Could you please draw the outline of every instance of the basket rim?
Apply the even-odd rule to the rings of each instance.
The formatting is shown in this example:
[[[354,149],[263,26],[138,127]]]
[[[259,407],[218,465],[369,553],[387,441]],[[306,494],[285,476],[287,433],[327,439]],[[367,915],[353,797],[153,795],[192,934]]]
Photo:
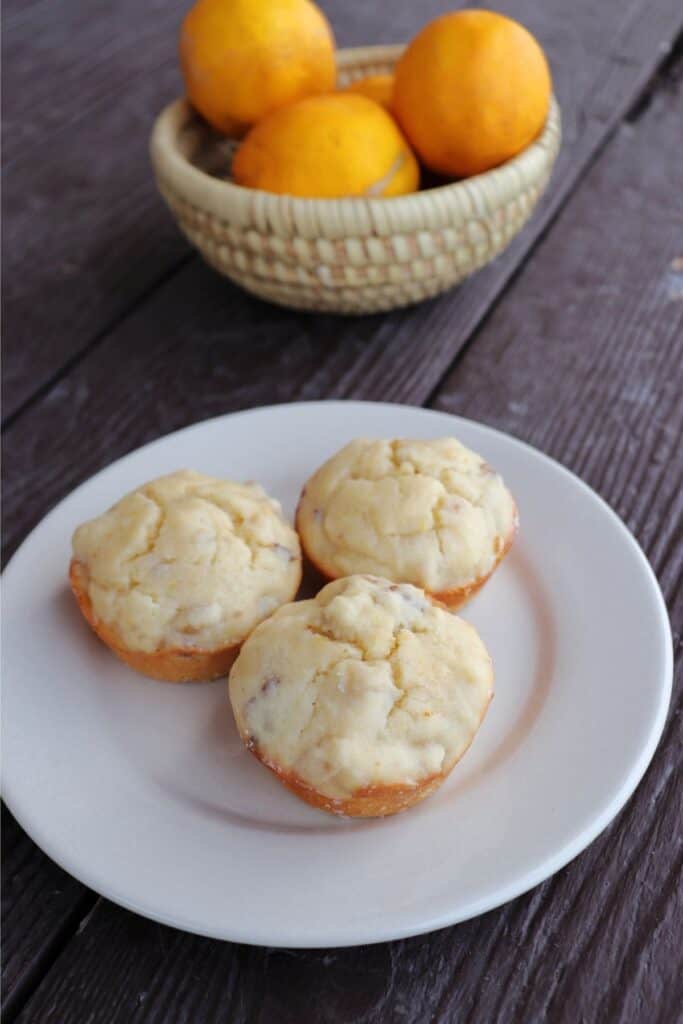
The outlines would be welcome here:
[[[558,100],[553,92],[547,119],[541,133],[519,154],[491,170],[421,191],[394,197],[374,197],[356,196],[335,198],[301,197],[273,193],[238,185],[232,181],[216,178],[197,167],[180,152],[176,142],[180,131],[193,120],[201,118],[185,97],[176,98],[163,109],[155,120],[150,137],[150,155],[157,177],[173,186],[180,196],[219,217],[234,216],[237,211],[247,218],[257,197],[262,216],[282,218],[285,211],[293,220],[326,218],[334,214],[343,217],[345,211],[366,212],[369,221],[376,216],[413,220],[418,213],[438,200],[474,199],[482,187],[496,188],[514,176],[517,181],[540,177],[552,168],[559,149],[561,134],[561,115]],[[405,48],[405,43],[341,49],[337,51],[337,65],[339,69],[397,59]]]

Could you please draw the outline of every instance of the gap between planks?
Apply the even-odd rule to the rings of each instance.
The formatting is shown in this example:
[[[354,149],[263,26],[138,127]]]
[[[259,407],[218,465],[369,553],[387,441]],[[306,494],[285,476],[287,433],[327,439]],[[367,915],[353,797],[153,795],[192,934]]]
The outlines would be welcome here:
[[[66,915],[60,927],[51,940],[40,952],[26,974],[16,985],[7,997],[2,999],[2,1024],[12,1024],[47,974],[75,936],[86,926],[89,918],[102,898],[90,890],[84,890],[72,908]]]
[[[15,1018],[41,980],[40,973],[44,976],[58,959],[73,937],[86,925],[90,916],[100,901],[100,897],[88,892],[65,919],[64,925],[48,948],[42,952],[35,968],[22,984],[5,1007],[5,1019],[9,1022]],[[536,237],[505,283],[503,288],[495,300],[496,305],[513,283],[539,243],[545,236],[558,214],[613,135],[619,122],[615,122],[614,127],[605,136],[602,142],[585,164],[540,234]],[[652,78],[641,92],[640,96],[630,108],[630,112],[636,112],[635,121],[645,108],[638,109],[639,98],[644,97],[646,105],[656,90],[665,82],[664,70],[673,68],[677,58],[675,52],[664,58],[658,70],[658,80],[652,88]],[[50,386],[85,357],[112,329],[111,325],[93,339],[87,349],[78,354],[58,372]],[[466,345],[470,343],[472,336],[493,310],[493,304],[468,335]],[[441,374],[441,382],[459,360],[466,348],[463,348]],[[164,279],[172,276],[191,256],[187,256],[173,269],[166,274]],[[149,288],[145,296],[140,297],[135,306],[140,305],[159,284]],[[26,404],[11,419],[10,426],[24,411]],[[429,401],[434,394],[434,387],[424,401]],[[28,402],[32,403],[39,397],[37,392]],[[125,319],[132,310],[132,306],[120,319]],[[677,43],[680,57],[680,36]]]
[[[492,300],[489,306],[472,328],[463,343],[430,391],[423,402],[424,406],[431,406],[436,399],[445,381],[467,353],[477,333],[489,320],[521,274],[538,246],[542,243],[565,206],[580,186],[582,180],[596,163],[624,122],[634,127],[649,108],[658,91],[667,87],[678,71],[679,65],[683,59],[683,30],[681,28],[671,48],[664,56],[622,119],[616,122],[613,127],[605,136],[602,144],[597,147],[582,169],[573,186],[567,193],[536,237],[530,247],[511,272],[499,293]]]
[[[473,318],[452,358],[438,366],[438,377],[430,381],[424,394],[415,396],[414,404],[428,404],[436,393],[441,383],[473,341],[478,330],[511,287],[572,196],[614,135],[621,123],[627,119],[634,122],[647,107],[657,89],[661,87],[667,72],[672,69],[680,55],[683,33],[679,25],[673,44],[662,51],[661,58],[624,110],[617,108],[606,122],[597,142],[588,145],[587,152],[578,158],[576,168],[567,172],[565,180],[556,191],[556,199],[546,207],[545,213],[536,213],[537,228],[507,274],[503,273],[500,283],[493,283],[489,294],[485,296],[481,312]],[[99,347],[112,332],[147,302],[157,290],[175,276],[190,262],[198,258],[193,250],[185,254],[145,289],[128,308],[116,316],[34,390],[1,424],[2,432],[8,431],[57,384]],[[341,396],[354,388],[356,375],[354,372],[350,387],[334,393],[335,398]],[[611,58],[612,62],[620,64],[618,53]]]
[[[49,393],[52,388],[78,365],[103,341],[141,307],[154,292],[182,270],[194,257],[193,252],[188,252],[157,278],[123,311],[116,316],[89,341],[85,346],[64,362],[60,368],[54,372],[11,413],[2,421],[0,428],[2,432],[9,430],[20,417]]]

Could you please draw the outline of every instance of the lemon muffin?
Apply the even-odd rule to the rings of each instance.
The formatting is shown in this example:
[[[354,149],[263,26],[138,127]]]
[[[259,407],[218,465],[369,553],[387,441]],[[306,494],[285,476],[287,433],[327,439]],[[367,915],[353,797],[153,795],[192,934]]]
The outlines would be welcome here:
[[[419,586],[454,610],[482,587],[511,545],[517,525],[516,505],[500,476],[482,458],[452,438],[422,441],[356,439],[331,458],[307,482],[300,498],[296,523],[305,554],[325,577],[332,579],[356,573],[370,573]]]
[[[284,519],[279,505],[256,483],[237,483],[186,470],[159,478],[132,492],[103,514],[75,530],[69,580],[82,613],[97,635],[125,662],[138,671],[158,679],[180,681],[207,679],[226,674],[242,642],[256,625],[296,594],[301,578],[301,555],[297,534]]]
[[[492,697],[493,671],[490,656],[474,628],[412,586],[357,574],[328,584],[314,599],[286,605],[258,627],[246,641],[230,673],[230,697],[239,733],[249,749],[288,789],[307,802],[332,813],[363,817],[391,815],[416,803],[437,788],[470,745]]]

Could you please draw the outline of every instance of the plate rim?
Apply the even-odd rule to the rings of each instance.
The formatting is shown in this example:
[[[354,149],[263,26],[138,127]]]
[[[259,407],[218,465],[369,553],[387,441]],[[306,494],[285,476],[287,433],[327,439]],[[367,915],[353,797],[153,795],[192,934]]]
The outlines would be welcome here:
[[[68,501],[114,466],[121,466],[139,454],[171,439],[228,419],[245,418],[284,409],[365,406],[393,410],[410,409],[428,416],[446,417],[455,423],[471,426],[515,446],[570,478],[586,498],[598,503],[638,561],[654,597],[663,658],[659,698],[646,741],[612,798],[581,832],[554,854],[543,859],[522,876],[505,886],[492,889],[490,894],[463,906],[456,912],[446,910],[417,924],[384,928],[380,924],[363,933],[363,926],[356,926],[357,937],[349,938],[348,927],[338,934],[333,926],[308,928],[305,942],[295,932],[284,934],[274,942],[253,923],[248,928],[230,927],[223,932],[174,913],[161,912],[139,900],[131,900],[77,863],[75,870],[72,857],[53,850],[50,840],[15,801],[11,783],[8,792],[4,749],[2,755],[0,795],[19,824],[40,849],[63,870],[98,895],[128,910],[161,924],[212,939],[273,948],[345,948],[397,940],[420,935],[458,924],[499,907],[531,890],[563,868],[588,847],[628,803],[652,761],[666,724],[673,690],[673,641],[668,610],[655,572],[637,540],[623,521],[602,496],[562,463],[512,434],[485,423],[444,410],[393,402],[331,399],[276,403],[228,412],[197,421],[148,441],[110,462],[81,482],[49,509],[18,545],[2,572],[3,588],[17,557],[38,530]]]

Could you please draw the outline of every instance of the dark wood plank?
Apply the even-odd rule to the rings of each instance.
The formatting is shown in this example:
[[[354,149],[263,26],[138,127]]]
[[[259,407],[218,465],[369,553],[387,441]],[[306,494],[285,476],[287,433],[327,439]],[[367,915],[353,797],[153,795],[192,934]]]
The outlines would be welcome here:
[[[680,862],[669,871],[664,894],[650,889],[648,840],[651,833],[675,832],[677,821],[674,782],[653,787],[649,775],[641,792],[651,812],[641,826],[640,811],[626,814],[573,865],[532,892],[501,909],[455,927],[410,940],[345,950],[295,951],[244,947],[197,938],[147,922],[112,905],[102,903],[75,938],[20,1018],[21,1022],[126,1024],[229,1020],[232,1024],[332,1024],[361,1021],[382,1024],[386,1021],[503,1022],[517,1020],[569,1024],[579,1021],[672,1024],[678,1009],[677,944],[680,923],[666,899],[677,885]],[[634,945],[643,958],[624,967],[619,958],[633,930],[612,932],[623,920],[621,894],[604,885],[604,863],[622,865],[621,880],[629,894],[642,890],[646,931]],[[656,934],[657,949],[647,948],[652,934]],[[637,843],[628,834],[635,825],[639,831]]]
[[[115,5],[98,0],[85,6],[80,0],[65,0],[58,4],[43,0],[32,3],[12,0],[3,7],[3,62],[6,87],[3,108],[3,163],[4,167],[37,148],[44,150],[46,139],[89,116],[95,107],[98,119],[107,118],[107,110],[116,105],[132,85],[137,92],[144,91],[148,80],[162,103],[181,89],[176,57],[177,32],[182,18],[192,0],[174,0],[160,4],[140,4],[134,0],[119,0]],[[409,38],[422,23],[454,6],[445,0],[423,0],[418,9],[404,0],[396,4],[388,26],[386,15],[367,3],[334,1],[321,4],[333,24],[339,46],[383,43]]]
[[[172,96],[181,88],[176,65],[176,39],[181,18],[190,5],[189,0],[173,0],[165,4],[141,5],[132,0],[120,0],[115,6],[99,0],[84,7],[80,0],[66,0],[58,5],[42,0],[32,3],[12,0],[3,6],[3,68],[6,87],[3,108],[3,163],[4,167],[35,149],[44,149],[46,139],[91,115],[95,107],[99,120],[107,116],[107,107],[115,106],[131,84],[139,91],[145,89],[145,80],[151,80],[159,97]],[[577,85],[582,94],[593,80],[595,56],[610,53],[610,44],[642,5],[638,4],[622,13],[606,4],[598,13],[586,0],[574,5],[572,16],[558,4],[547,5],[543,11],[527,0],[499,4],[499,9],[527,23],[552,54],[560,57],[555,69],[563,93]],[[437,15],[465,4],[443,0],[424,0],[418,5],[402,0],[392,5],[391,17],[374,5],[355,0],[329,0],[321,5],[331,20],[339,46],[371,45],[410,39],[420,26]]]
[[[189,0],[174,0],[166,4],[141,4],[131,0],[83,5],[82,0],[24,4],[13,2],[4,13],[3,50],[3,162],[6,168],[3,192],[4,336],[3,415],[9,417],[108,330],[137,302],[188,257],[191,251],[177,231],[156,193],[147,153],[147,142],[153,119],[162,106],[182,90],[176,55],[177,31]],[[386,18],[372,5],[337,1],[326,6],[342,46],[386,41]],[[445,1],[430,0],[419,10],[407,0],[402,0],[392,15],[391,38],[408,38],[423,21],[449,6]]]
[[[528,895],[473,921],[425,937],[363,949],[298,952],[253,949],[211,942],[148,923],[102,901],[52,969],[20,1017],[23,1022],[215,1021],[421,1021],[648,1022],[666,1024],[677,1019],[682,993],[679,967],[680,905],[680,794],[675,769],[681,738],[681,715],[672,713],[659,751],[639,790],[610,829],[567,868]],[[529,439],[581,473],[617,508],[643,543],[662,581],[677,632],[683,627],[681,470],[683,319],[680,282],[680,214],[675,208],[680,87],[668,81],[639,121],[620,130],[436,398],[437,406],[489,421]],[[285,368],[295,385],[308,374],[305,358]],[[256,347],[255,362],[271,356],[267,338]],[[677,700],[683,677],[678,637]]]
[[[18,142],[4,189],[5,319],[4,411],[10,417],[114,326],[131,306],[182,264],[188,252],[154,193],[146,153],[146,140],[154,113],[179,87],[175,59],[175,33],[180,10],[177,0],[161,13],[157,6],[103,5],[97,18],[84,16],[79,0],[63,5],[34,4],[25,15],[17,10],[6,45],[10,123],[6,135]],[[625,8],[618,4],[538,4],[533,0],[517,0],[501,6],[534,29],[549,52],[565,115],[566,159],[576,150],[565,173],[561,167],[553,194],[555,204],[564,197],[620,113],[641,86],[680,23],[679,0],[636,0]],[[337,0],[327,6],[341,45],[408,38],[422,22],[452,5],[446,0],[393,4],[390,25],[382,6]],[[540,219],[493,275],[482,278],[475,307],[462,322],[468,329],[479,319],[545,221]],[[45,67],[40,90],[59,81],[58,101],[34,103],[35,65]],[[433,361],[432,387],[452,355],[450,342]],[[365,387],[380,385],[387,373],[373,363]],[[380,336],[366,354],[366,361],[384,347]]]
[[[77,143],[83,121],[108,121],[109,114],[133,91],[139,93],[143,108],[151,87],[158,99],[180,88],[174,49],[175,34],[186,5],[182,0],[159,5],[141,5],[133,0],[120,0],[115,6],[97,0],[86,8],[75,0],[65,0],[58,4],[41,2],[30,4],[15,1],[4,5],[2,43],[4,82],[2,163],[5,168],[32,155],[34,162],[48,165],[64,140],[54,137],[72,129]],[[92,153],[82,148],[81,159],[92,158]],[[112,148],[124,140],[112,138]]]
[[[8,1020],[14,1008],[40,979],[50,964],[52,957],[72,934],[81,918],[94,904],[96,896],[59,868],[31,841],[3,805],[2,812],[3,863],[2,893],[3,978],[3,1013]]]
[[[386,332],[370,340],[354,363],[340,362],[333,396],[388,400],[420,404],[426,402],[459,352],[466,344],[543,235],[609,137],[643,91],[658,62],[654,54],[667,54],[680,36],[683,14],[679,1],[667,4],[653,21],[654,7],[630,8],[623,29],[611,41],[609,56],[592,79],[571,45],[570,36],[562,38],[568,48],[561,63],[556,60],[552,64],[563,112],[563,146],[546,196],[524,231],[498,259],[478,273],[472,280],[426,308],[419,329],[392,333],[392,347],[386,346]],[[592,48],[589,32],[580,44]]]
[[[530,995],[528,1010],[532,1019],[569,1019],[591,1021],[680,1021],[683,991],[680,969],[680,937],[683,927],[680,834],[683,806],[678,767],[682,739],[683,669],[683,363],[683,195],[675,141],[681,116],[681,67],[680,63],[640,121],[622,126],[608,153],[547,238],[513,291],[489,319],[478,340],[439,390],[436,407],[486,421],[514,433],[567,464],[609,501],[643,545],[668,599],[674,635],[677,667],[673,704],[665,734],[645,781],[627,807],[596,860],[584,856],[570,869],[579,886],[579,907],[556,903],[537,921],[545,937],[523,968]],[[517,977],[507,966],[496,984],[501,991]]]
[[[507,282],[544,226],[548,224],[617,118],[632,103],[656,60],[661,59],[662,40],[682,22],[679,0],[657,0],[627,17],[621,36],[610,40],[609,56],[600,60],[593,52],[603,21],[581,23],[584,44],[594,56],[591,73],[578,75],[586,92],[580,94],[560,51],[553,64],[566,111],[566,141],[560,167],[542,211],[507,254],[446,297],[390,316],[339,319],[282,312],[245,295],[194,260],[160,286],[141,308],[107,336],[91,357],[51,388],[43,400],[21,420],[20,443],[10,430],[6,440],[5,553],[9,550],[60,496],[108,461],[148,439],[198,419],[236,408],[299,397],[352,396],[423,403]],[[65,446],[78,455],[65,466],[59,454]],[[54,422],[62,424],[59,437],[54,432]],[[566,35],[559,31],[558,43],[566,43]]]
[[[3,36],[3,159],[6,166],[3,187],[4,353],[3,416],[10,417],[39,386],[118,318],[188,254],[187,246],[161,214],[149,168],[147,138],[155,113],[180,89],[174,41],[184,4],[181,0],[165,5],[138,4],[133,0],[87,7],[75,0],[58,4],[13,5]]]
[[[11,430],[6,438],[5,550],[9,551],[58,497],[110,459],[152,437],[193,420],[243,406],[300,397],[353,393],[410,399],[422,401],[442,367],[448,364],[510,272],[490,282],[487,271],[445,300],[391,317],[344,321],[329,318],[299,317],[266,307],[234,290],[194,262],[114,334],[92,364],[57,383],[37,410],[21,426],[20,436]],[[653,31],[642,34],[640,23],[629,17],[607,65],[621,83],[622,66],[629,74],[626,92],[610,87],[598,109],[607,110],[609,96],[623,106],[645,73],[642,67],[620,56],[629,53],[630,33],[636,33],[635,47],[667,37],[664,24],[670,13],[667,5],[652,12]],[[570,148],[578,145],[587,115],[581,112],[576,85],[561,61],[556,74],[565,109],[565,132]],[[549,47],[574,53],[569,22],[557,20],[557,28],[544,32],[532,23]],[[579,60],[579,79],[587,87],[584,108],[591,103],[590,74]],[[406,370],[399,389],[390,387],[394,368],[400,364]],[[593,56],[599,48],[587,31],[580,37]],[[595,37],[605,43],[600,21],[595,21]],[[44,937],[37,931],[33,937],[39,948]],[[592,76],[601,77],[589,61]],[[61,327],[56,347],[65,336]],[[64,451],[75,453],[65,462]],[[105,288],[113,282],[104,274]],[[352,371],[360,364],[362,375]]]

